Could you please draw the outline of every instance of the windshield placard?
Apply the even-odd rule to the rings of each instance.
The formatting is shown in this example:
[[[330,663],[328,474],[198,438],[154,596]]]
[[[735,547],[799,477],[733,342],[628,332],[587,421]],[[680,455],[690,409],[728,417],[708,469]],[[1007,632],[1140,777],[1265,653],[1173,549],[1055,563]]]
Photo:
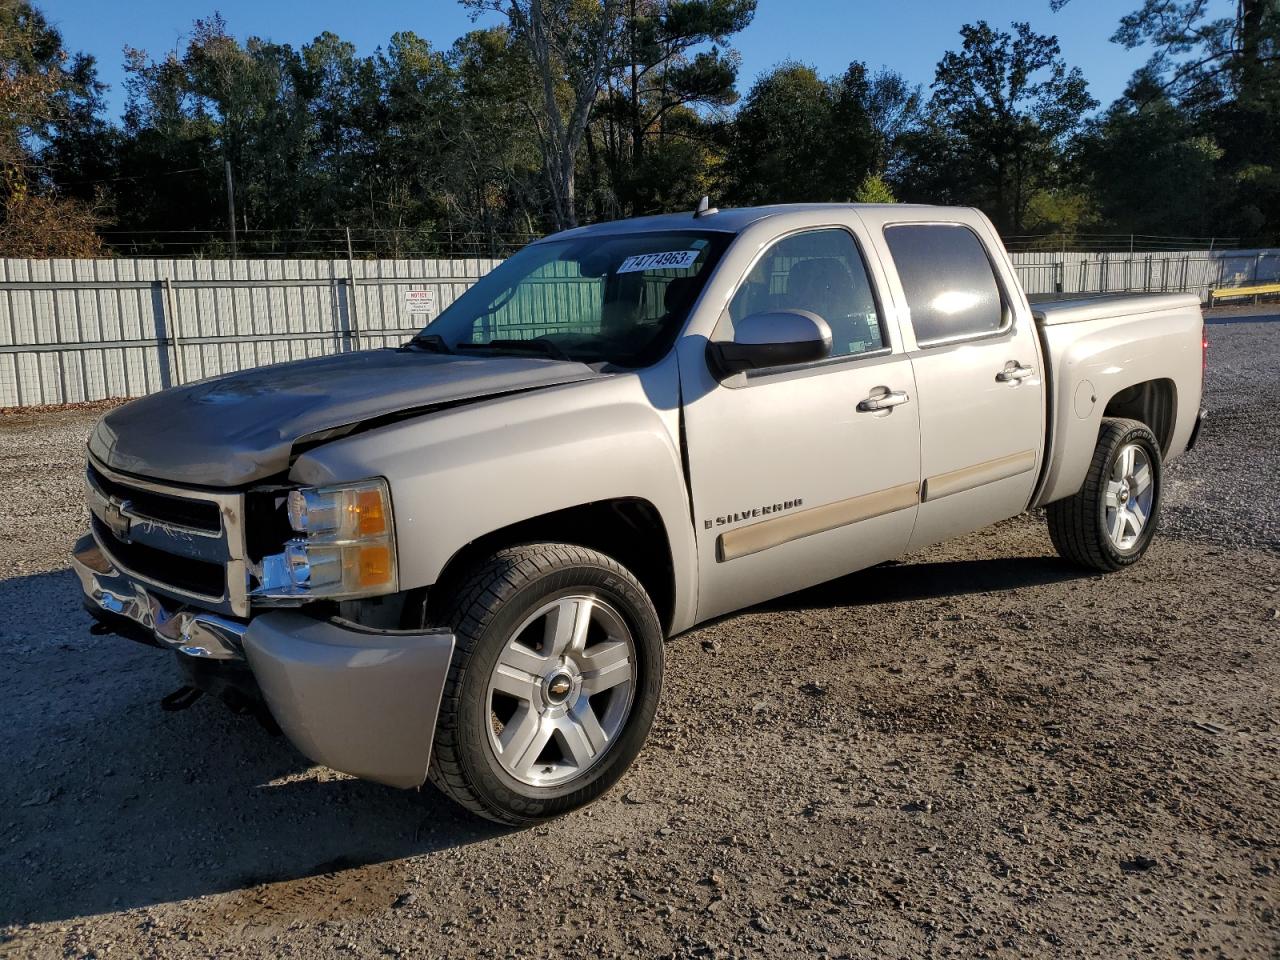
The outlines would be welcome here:
[[[692,266],[696,261],[700,251],[696,250],[684,250],[643,254],[626,258],[617,269],[617,274],[662,269],[686,269]]]

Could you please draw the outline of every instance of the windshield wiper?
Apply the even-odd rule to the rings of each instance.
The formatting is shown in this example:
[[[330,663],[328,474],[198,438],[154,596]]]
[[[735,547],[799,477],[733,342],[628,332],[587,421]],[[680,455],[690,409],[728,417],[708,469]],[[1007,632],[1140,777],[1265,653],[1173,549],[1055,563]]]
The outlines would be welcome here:
[[[552,341],[540,337],[531,339],[495,339],[482,343],[458,343],[457,350],[487,350],[511,352],[539,353],[557,360],[571,361],[572,357]]]
[[[437,334],[427,334],[419,333],[401,347],[400,350],[407,350],[415,347],[437,353],[448,354],[453,352],[443,337]]]

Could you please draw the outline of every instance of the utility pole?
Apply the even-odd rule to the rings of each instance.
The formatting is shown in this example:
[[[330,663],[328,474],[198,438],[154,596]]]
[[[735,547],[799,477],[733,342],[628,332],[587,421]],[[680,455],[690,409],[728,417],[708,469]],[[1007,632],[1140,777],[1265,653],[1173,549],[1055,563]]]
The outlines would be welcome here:
[[[230,241],[232,258],[236,258],[237,250],[237,239],[233,181],[231,164],[229,160],[225,160],[225,172],[229,222],[230,228]]]

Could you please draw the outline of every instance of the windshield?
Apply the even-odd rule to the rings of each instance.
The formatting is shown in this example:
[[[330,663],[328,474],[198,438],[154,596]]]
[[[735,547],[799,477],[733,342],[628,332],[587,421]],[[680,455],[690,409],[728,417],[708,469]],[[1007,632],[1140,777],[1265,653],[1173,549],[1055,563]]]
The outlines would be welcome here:
[[[585,237],[540,243],[525,248],[479,280],[414,339],[417,344],[458,353],[510,353],[633,367],[650,365],[666,353],[682,327],[689,310],[732,235],[726,233],[673,231]]]

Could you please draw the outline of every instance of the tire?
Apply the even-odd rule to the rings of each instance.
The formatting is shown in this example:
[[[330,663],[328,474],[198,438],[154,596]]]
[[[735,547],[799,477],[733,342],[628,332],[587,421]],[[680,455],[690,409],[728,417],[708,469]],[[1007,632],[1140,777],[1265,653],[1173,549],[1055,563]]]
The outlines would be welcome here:
[[[1114,572],[1135,563],[1145,554],[1156,532],[1162,500],[1162,460],[1158,442],[1146,424],[1130,419],[1108,418],[1104,421],[1084,485],[1074,496],[1047,505],[1048,530],[1058,555],[1080,566],[1104,572]],[[1130,456],[1134,465],[1127,471],[1119,459]]]
[[[533,543],[502,549],[480,564],[459,583],[442,618],[455,632],[456,647],[445,684],[428,776],[443,793],[477,815],[509,825],[527,825],[556,817],[595,800],[617,782],[641,750],[657,709],[663,672],[663,632],[653,604],[638,580],[612,558],[584,547],[553,543]]]

